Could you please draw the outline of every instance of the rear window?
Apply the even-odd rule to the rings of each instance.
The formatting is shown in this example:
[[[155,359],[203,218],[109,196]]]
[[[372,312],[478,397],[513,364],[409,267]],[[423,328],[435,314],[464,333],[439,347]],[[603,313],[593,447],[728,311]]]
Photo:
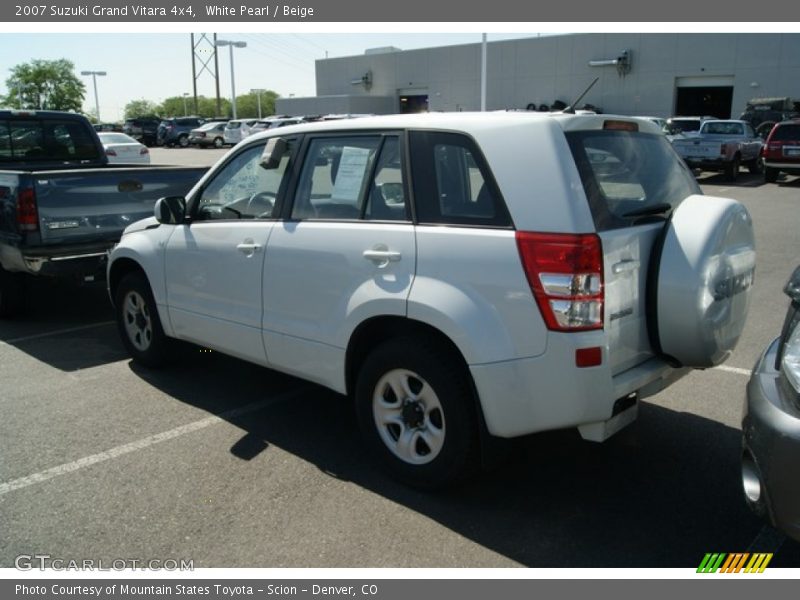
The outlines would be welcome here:
[[[793,124],[789,125],[780,125],[773,131],[771,139],[773,141],[796,141],[800,140],[800,124]]]
[[[694,177],[663,136],[636,132],[591,130],[566,134],[574,158],[589,202],[596,228],[600,231],[627,227],[637,224],[649,209],[666,204],[674,208],[689,195],[702,193]]]
[[[741,123],[712,122],[705,125],[705,133],[717,135],[744,135],[744,130]]]
[[[698,131],[701,125],[701,121],[697,120],[672,120],[669,124],[670,128],[675,131],[685,132],[690,131]]]
[[[236,121],[232,121],[228,123],[226,127],[229,129],[238,129],[241,125],[241,123]]]
[[[0,120],[0,162],[23,161],[57,161],[98,160],[100,156],[99,150],[89,130],[81,122],[64,120],[18,120]]]

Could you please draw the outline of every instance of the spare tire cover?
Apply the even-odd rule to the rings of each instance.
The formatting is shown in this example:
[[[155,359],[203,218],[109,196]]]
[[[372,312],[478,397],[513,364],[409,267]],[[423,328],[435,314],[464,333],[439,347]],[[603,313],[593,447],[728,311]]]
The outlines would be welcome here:
[[[700,368],[712,367],[721,363],[730,355],[742,332],[750,302],[756,258],[752,220],[745,206],[733,200],[701,195],[693,195],[684,200],[673,213],[665,232],[658,266],[655,292],[657,325],[657,342],[661,352],[684,366]]]

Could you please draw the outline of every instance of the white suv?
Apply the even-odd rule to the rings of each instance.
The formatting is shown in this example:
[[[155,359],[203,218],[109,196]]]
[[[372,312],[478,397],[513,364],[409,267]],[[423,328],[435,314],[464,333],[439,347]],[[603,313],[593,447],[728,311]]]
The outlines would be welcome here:
[[[438,487],[462,478],[480,463],[481,451],[494,436],[505,438],[576,425],[584,438],[600,442],[636,418],[638,400],[665,388],[692,368],[707,368],[725,360],[738,340],[747,312],[755,263],[752,222],[745,208],[733,200],[702,196],[695,179],[650,121],[603,115],[470,114],[456,113],[376,117],[293,126],[255,136],[228,153],[186,196],[158,200],[155,217],[130,225],[109,259],[108,281],[123,341],[135,361],[155,367],[168,359],[171,338],[189,341],[324,385],[354,398],[361,429],[369,446],[401,480],[422,487]]]

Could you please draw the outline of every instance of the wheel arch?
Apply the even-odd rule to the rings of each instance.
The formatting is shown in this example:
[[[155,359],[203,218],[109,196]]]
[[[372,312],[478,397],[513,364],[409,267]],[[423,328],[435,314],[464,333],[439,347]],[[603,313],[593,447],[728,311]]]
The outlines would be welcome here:
[[[147,278],[145,270],[137,261],[129,257],[121,257],[113,262],[109,267],[108,280],[108,289],[112,304],[114,303],[117,289],[123,278],[130,273],[135,272],[140,272]]]

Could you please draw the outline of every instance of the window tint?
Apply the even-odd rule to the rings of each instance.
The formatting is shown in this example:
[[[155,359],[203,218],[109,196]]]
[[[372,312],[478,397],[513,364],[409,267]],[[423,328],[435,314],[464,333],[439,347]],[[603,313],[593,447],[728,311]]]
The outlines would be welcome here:
[[[290,160],[290,153],[283,157],[277,169],[264,169],[260,164],[265,145],[261,144],[241,152],[230,161],[204,189],[198,203],[197,215],[200,220],[219,219],[248,219],[269,218],[273,216],[275,204]]]
[[[711,122],[706,125],[705,129],[705,133],[719,135],[743,135],[743,128],[741,123]]]
[[[50,161],[95,160],[100,157],[98,148],[88,129],[82,123],[75,121],[39,120],[19,120],[7,121],[0,121],[0,160]]]
[[[771,140],[776,141],[796,141],[800,140],[800,124],[793,124],[789,125],[778,125],[772,134]]]
[[[402,164],[399,139],[395,137],[387,137],[382,146],[377,164],[373,181],[370,187],[370,193],[367,199],[367,206],[365,218],[373,220],[408,220],[408,215],[405,188],[403,183]]]
[[[360,219],[366,191],[374,160],[381,142],[381,136],[346,137],[344,138],[317,138],[310,142],[295,196],[291,217],[295,219]]]
[[[578,168],[596,226],[599,231],[629,226],[636,224],[636,217],[625,215],[630,212],[665,203],[675,207],[689,195],[701,193],[694,177],[663,136],[621,131],[584,131],[567,133],[567,138]]]
[[[418,219],[424,223],[477,224],[509,226],[510,221],[489,172],[471,139],[459,134],[428,132],[412,132],[412,163]]]

